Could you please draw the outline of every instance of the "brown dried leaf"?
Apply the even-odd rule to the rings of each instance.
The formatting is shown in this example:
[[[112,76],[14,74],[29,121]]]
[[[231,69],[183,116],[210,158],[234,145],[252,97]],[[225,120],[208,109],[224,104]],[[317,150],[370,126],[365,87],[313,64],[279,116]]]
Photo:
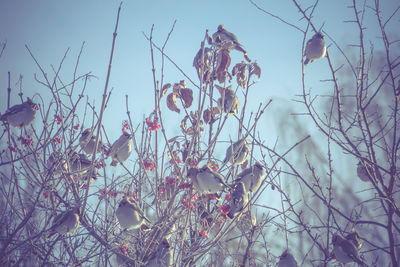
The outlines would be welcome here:
[[[234,66],[232,70],[232,75],[237,77],[237,81],[238,85],[242,87],[242,88],[246,88],[247,84],[247,64],[245,64],[242,60],[242,63],[239,63]]]
[[[226,79],[226,77],[231,60],[229,53],[229,51],[225,49],[223,49],[217,54],[217,58],[216,75],[219,82],[220,83],[224,83]]]
[[[211,112],[209,109],[207,109],[203,111],[203,118],[204,122],[208,124],[210,122],[212,117]]]
[[[212,112],[213,116],[214,116],[220,113],[220,109],[217,107],[213,107]]]
[[[195,134],[194,133],[194,131],[192,127],[189,127],[186,132],[186,134],[191,135]]]
[[[176,99],[176,95],[174,93],[170,93],[167,97],[167,107],[172,111],[176,111],[174,112],[180,113],[180,109],[177,106]]]
[[[251,65],[251,67],[252,69],[250,73],[250,76],[254,74],[257,75],[260,80],[261,70],[261,69],[259,65],[255,62]]]
[[[181,122],[181,125],[180,125],[183,132],[186,134],[187,130],[187,120],[189,117],[187,114]]]
[[[188,108],[192,105],[193,99],[193,93],[191,89],[187,88],[183,88],[179,90],[179,95],[182,100],[183,100],[185,109],[186,108]]]
[[[160,98],[161,98],[165,95],[167,91],[171,86],[171,85],[172,84],[168,83],[163,86],[161,91],[160,92]]]
[[[215,86],[218,90],[222,98],[223,94],[224,96],[225,88],[218,85],[215,85]]]
[[[168,142],[168,143],[175,142],[177,141],[178,137],[179,136],[175,136],[175,137],[169,139]]]

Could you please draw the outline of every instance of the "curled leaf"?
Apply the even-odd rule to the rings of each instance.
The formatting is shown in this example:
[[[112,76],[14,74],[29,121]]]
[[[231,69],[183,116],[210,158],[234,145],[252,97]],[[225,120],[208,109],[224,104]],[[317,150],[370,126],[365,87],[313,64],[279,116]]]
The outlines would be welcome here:
[[[174,93],[170,93],[167,97],[167,107],[172,111],[176,111],[174,112],[180,113],[180,109],[177,106],[176,99],[176,95]]]
[[[210,108],[209,108],[203,111],[203,118],[204,122],[208,124],[209,123],[213,123],[215,120],[215,115],[219,114],[220,112],[219,108],[215,107],[213,107],[212,110],[212,112]]]
[[[251,68],[250,75],[250,76],[254,74],[258,76],[259,80],[260,78],[261,73],[261,69],[260,67],[255,61],[252,65],[251,63],[250,70]]]
[[[238,85],[242,87],[242,88],[246,88],[247,84],[247,64],[245,64],[242,60],[242,62],[235,65],[232,70],[232,75],[234,76],[236,75]]]
[[[218,90],[222,98],[223,94],[224,96],[225,88],[218,85],[215,85],[215,86]]]
[[[197,53],[194,59],[193,64],[198,74],[199,79],[201,80],[201,73],[203,70],[203,81],[206,81],[208,76],[210,73],[212,62],[212,51],[210,48],[206,47],[204,49],[204,54],[202,48],[202,46]],[[202,60],[203,57],[203,62]]]
[[[187,132],[187,120],[189,117],[190,116],[186,115],[183,120],[182,119],[180,126],[181,126],[181,130],[184,131],[182,132],[186,134]]]
[[[203,118],[204,122],[208,124],[211,120],[212,116],[211,110],[207,109],[203,111]]]
[[[162,88],[160,92],[160,98],[161,98],[165,95],[167,91],[171,86],[171,85],[172,84],[168,83],[166,84],[162,87]]]
[[[183,88],[179,90],[179,97],[183,100],[184,106],[185,108],[189,108],[192,104],[193,100],[193,93],[191,89],[187,88]]]
[[[231,62],[231,58],[230,57],[229,52],[227,49],[223,49],[222,51],[221,49],[217,55],[217,59],[216,72],[217,79],[219,83],[224,83],[226,79],[227,74],[230,76],[229,72],[228,74],[228,69]]]

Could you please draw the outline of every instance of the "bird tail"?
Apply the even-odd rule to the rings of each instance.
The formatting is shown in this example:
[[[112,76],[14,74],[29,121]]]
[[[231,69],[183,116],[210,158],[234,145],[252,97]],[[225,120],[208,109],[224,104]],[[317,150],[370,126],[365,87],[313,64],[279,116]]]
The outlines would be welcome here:
[[[245,52],[244,55],[245,59],[250,63],[251,61],[248,56],[247,52]]]
[[[306,58],[303,64],[306,66],[309,62],[310,60],[307,58]]]

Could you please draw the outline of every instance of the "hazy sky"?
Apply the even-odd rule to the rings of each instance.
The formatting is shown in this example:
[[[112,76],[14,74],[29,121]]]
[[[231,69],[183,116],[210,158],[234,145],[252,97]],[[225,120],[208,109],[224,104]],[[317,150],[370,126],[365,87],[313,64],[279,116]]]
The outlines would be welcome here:
[[[154,23],[154,41],[158,46],[163,43],[175,20],[176,24],[165,51],[195,82],[199,81],[192,63],[207,28],[212,35],[220,24],[224,24],[227,29],[236,34],[251,59],[258,62],[262,70],[261,78],[249,94],[249,110],[256,111],[260,102],[265,102],[272,98],[273,102],[258,127],[262,139],[266,140],[266,144],[272,146],[279,135],[283,147],[290,146],[298,140],[285,132],[287,124],[291,121],[287,113],[305,111],[304,106],[292,100],[301,93],[301,57],[302,33],[257,9],[248,0],[150,0],[138,1],[128,0],[123,2],[109,87],[113,92],[103,122],[112,141],[120,135],[121,123],[126,119],[125,94],[129,95],[129,106],[135,126],[139,124],[154,110],[153,83],[149,43],[141,32],[148,34]],[[39,70],[25,47],[27,44],[48,75],[53,78],[52,63],[56,69],[66,50],[70,49],[60,76],[66,82],[71,80],[77,56],[84,41],[85,43],[77,74],[90,73],[98,77],[90,80],[86,92],[99,111],[105,81],[117,11],[120,1],[80,0],[0,0],[0,42],[7,41],[7,46],[0,60],[0,113],[6,109],[7,71],[11,72],[11,83],[13,91],[12,104],[18,103],[16,84],[21,74],[23,78],[22,88],[25,96],[32,96],[36,93],[48,95],[49,91],[34,80],[34,74],[42,78]],[[343,21],[353,19],[352,9],[347,8],[352,2],[347,0],[321,0],[312,20],[318,28],[324,25],[323,29],[352,57],[357,56],[358,50],[345,45],[356,41],[358,37],[355,25]],[[255,0],[258,5],[304,30],[306,26],[292,1],[277,1]],[[331,78],[325,58],[306,66],[307,88],[311,88],[321,94],[329,94],[333,91],[328,84],[319,81]],[[178,121],[184,117],[168,110],[164,98],[162,109],[167,123],[171,122],[169,137],[180,133]],[[174,83],[186,78],[171,64],[166,61],[164,82]],[[376,20],[366,21],[370,40],[374,41],[380,40],[376,28]],[[384,14],[389,14],[397,0],[384,0],[381,7]],[[223,134],[223,140],[235,139],[232,129],[238,123],[230,120],[231,126]],[[231,67],[244,59],[241,53],[233,50]],[[160,80],[160,56],[156,50],[156,76]],[[303,124],[305,134],[317,136],[319,132]],[[215,155],[222,159],[227,144],[221,144]],[[343,63],[344,59],[339,56],[333,59],[336,67]],[[300,0],[304,8],[314,1]],[[329,49],[330,55],[337,55],[337,50]],[[388,25],[388,31],[392,33],[393,25]],[[379,50],[381,44],[376,43],[374,49]],[[326,37],[327,44],[332,45],[331,41]],[[239,92],[239,98],[243,100],[243,95]],[[311,31],[306,39],[313,36]],[[187,80],[188,87],[194,88]]]
[[[136,126],[154,109],[153,85],[149,44],[141,32],[149,33],[154,23],[154,42],[159,45],[163,43],[175,20],[176,24],[165,51],[194,81],[198,80],[192,62],[207,29],[213,34],[219,24],[224,24],[228,30],[235,33],[253,61],[257,61],[262,69],[261,80],[250,90],[248,110],[255,111],[259,104],[273,98],[273,102],[258,126],[262,138],[272,147],[279,135],[282,147],[291,146],[297,139],[286,133],[286,124],[290,123],[290,118],[285,112],[303,112],[305,107],[293,101],[301,92],[301,54],[302,33],[255,8],[248,0],[198,1],[158,0],[153,1],[123,1],[109,88],[113,88],[113,93],[103,121],[111,140],[115,140],[120,135],[121,123],[126,118],[125,95],[129,94],[129,108]],[[90,72],[98,78],[90,79],[86,92],[99,111],[106,74],[117,11],[120,1],[109,1],[87,0],[83,1],[27,0],[1,0],[0,5],[0,42],[7,41],[7,46],[0,60],[0,84],[1,96],[6,96],[7,72],[11,72],[13,93],[12,104],[17,103],[17,82],[20,74],[24,77],[22,87],[26,97],[38,93],[48,95],[49,91],[34,80],[34,74],[41,78],[41,74],[25,47],[26,44],[51,78],[53,74],[52,63],[56,69],[66,50],[70,49],[60,75],[64,82],[71,80],[76,59],[83,41],[85,43],[77,74]],[[325,1],[320,1],[313,19],[316,26],[321,27],[352,56],[357,56],[357,49],[343,45],[354,42],[358,37],[355,25],[343,22],[353,18],[352,10],[347,7],[351,1]],[[330,85],[319,81],[330,78],[327,61],[323,59],[315,62],[306,67],[307,86],[321,94],[331,94]],[[305,30],[306,20],[299,20],[300,16],[292,1],[255,1],[258,5]],[[181,133],[176,124],[183,116],[168,110],[164,98],[162,109],[167,123],[172,122],[173,127],[168,128],[169,137]],[[185,78],[168,61],[165,66],[165,82],[174,83]],[[236,138],[231,127],[237,127],[237,122],[230,120],[223,136],[224,141]],[[377,41],[379,37],[375,31],[376,20],[365,22],[372,34],[368,37]],[[233,50],[231,67],[244,59],[241,53]],[[384,13],[392,12],[393,1],[382,1],[382,9]],[[160,79],[160,56],[156,51],[156,76]],[[0,110],[4,111],[6,107],[6,97],[0,97]],[[222,159],[226,145],[222,144],[216,155]],[[318,131],[305,127],[305,134],[318,135]],[[334,62],[339,66],[345,59],[337,57]],[[304,8],[313,1],[301,1]],[[332,55],[336,54],[336,49],[329,49]],[[375,44],[375,49],[379,49],[380,44]],[[243,95],[239,92],[239,98],[243,100]],[[333,44],[326,38],[327,45]]]

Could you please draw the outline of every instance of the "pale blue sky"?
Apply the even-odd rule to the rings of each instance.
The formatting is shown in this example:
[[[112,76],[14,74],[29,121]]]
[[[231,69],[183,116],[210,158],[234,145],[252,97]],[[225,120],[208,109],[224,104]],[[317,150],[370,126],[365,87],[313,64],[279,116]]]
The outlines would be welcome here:
[[[172,0],[168,1],[157,0],[153,1],[124,1],[122,8],[109,88],[115,88],[103,122],[112,141],[120,135],[121,122],[126,118],[125,95],[129,94],[129,106],[135,124],[141,124],[143,116],[147,116],[154,108],[153,88],[149,44],[142,35],[142,31],[149,33],[152,24],[155,24],[154,42],[160,45],[165,39],[175,19],[177,20],[175,29],[167,45],[166,53],[196,82],[197,76],[192,64],[193,58],[198,50],[206,29],[212,34],[221,22],[230,31],[236,34],[252,60],[256,60],[262,68],[262,76],[249,95],[249,110],[255,111],[261,101],[274,100],[258,127],[267,144],[272,146],[285,129],[286,118],[282,113],[282,107],[300,112],[305,110],[302,105],[293,101],[301,91],[301,51],[302,33],[265,14],[258,10],[247,0],[195,1]],[[1,0],[0,5],[0,42],[7,41],[7,47],[0,61],[0,85],[1,95],[5,96],[7,85],[7,72],[11,71],[13,90],[20,74],[24,76],[23,85],[25,96],[31,96],[37,92],[46,95],[48,91],[33,80],[34,73],[41,74],[24,46],[28,45],[47,73],[52,74],[50,63],[57,67],[67,48],[71,49],[61,73],[62,80],[67,81],[71,79],[75,62],[83,40],[85,46],[80,62],[78,74],[89,72],[98,77],[89,82],[86,92],[99,109],[104,86],[117,10],[120,1],[100,1],[96,0],[78,1],[30,0]],[[355,25],[342,22],[353,18],[352,10],[346,7],[351,1],[320,1],[314,17],[314,23],[318,28],[324,23],[324,30],[341,45],[352,43],[358,38]],[[306,20],[299,20],[300,15],[291,1],[255,1],[264,8],[305,30]],[[323,84],[319,80],[330,78],[327,62],[323,59],[315,62],[306,67],[307,86],[326,94],[332,92],[327,83]],[[173,121],[173,125],[168,132],[170,138],[180,132],[175,123],[184,117],[166,109],[165,100],[162,108],[167,123]],[[165,71],[165,82],[173,83],[185,78],[167,61]],[[237,128],[237,123],[230,119],[223,140],[237,137],[232,132],[232,127]],[[383,14],[392,12],[395,1],[382,1]],[[241,53],[232,51],[232,66],[244,59]],[[281,144],[286,148],[297,140],[289,135],[287,141],[280,139]],[[156,63],[157,79],[160,79],[159,55],[156,51]],[[352,55],[357,55],[357,50],[343,45],[344,50]],[[0,97],[0,110],[5,111],[6,97]],[[222,158],[225,151],[225,144],[222,144],[216,155]],[[371,27],[371,31],[376,29],[376,20],[366,21]],[[370,37],[372,41],[378,40],[378,32],[373,32]],[[309,126],[306,131],[312,135],[318,133]],[[17,102],[17,93],[14,89],[12,104]],[[334,59],[338,67],[343,59],[339,57]],[[305,6],[314,2],[308,1],[300,1]],[[335,55],[336,50],[331,49],[330,53]],[[375,49],[379,49],[380,44],[375,44]],[[240,92],[239,98],[244,99]],[[276,128],[280,122],[280,129]]]
[[[103,122],[112,141],[120,135],[121,123],[126,118],[125,95],[129,94],[131,114],[136,125],[154,109],[153,86],[149,44],[141,32],[149,33],[151,25],[155,25],[154,42],[159,45],[164,41],[173,24],[177,20],[176,26],[165,51],[193,80],[197,81],[197,75],[192,65],[193,59],[199,48],[207,28],[211,34],[223,23],[227,29],[236,34],[252,60],[256,60],[262,69],[261,80],[250,90],[248,110],[255,111],[261,101],[274,100],[258,127],[267,144],[272,146],[285,129],[285,123],[290,123],[280,111],[289,109],[299,112],[304,111],[303,105],[293,101],[301,92],[301,55],[302,33],[259,11],[248,0],[206,0],[202,1],[186,0],[164,0],[128,1],[123,2],[109,88],[114,90]],[[86,44],[80,62],[78,74],[90,72],[99,78],[89,82],[86,92],[99,109],[107,71],[112,38],[119,1],[79,0],[0,0],[0,42],[7,41],[7,46],[0,60],[0,111],[4,112],[6,105],[7,71],[11,72],[13,92],[12,104],[18,103],[15,85],[20,74],[24,76],[23,87],[25,96],[31,96],[36,93],[48,94],[48,90],[34,81],[33,75],[40,73],[24,45],[28,45],[45,70],[53,77],[50,63],[57,67],[67,48],[71,49],[61,74],[65,82],[71,79],[75,62],[83,40]],[[345,0],[321,0],[312,20],[319,29],[324,23],[324,30],[341,45],[352,57],[357,55],[357,49],[344,46],[357,40],[358,34],[354,24],[345,24],[344,20],[353,19],[353,11],[347,8],[352,2]],[[292,1],[270,1],[254,0],[258,5],[303,29],[307,26],[305,20],[299,20],[300,16]],[[330,94],[331,90],[326,83],[322,84],[320,80],[330,78],[326,58],[306,66],[307,85],[322,94]],[[172,129],[168,131],[169,137],[180,132],[177,123],[183,116],[167,110],[164,99],[162,108],[167,123],[172,121]],[[165,71],[165,82],[174,83],[185,78],[167,61]],[[371,31],[369,38],[374,42],[379,40],[379,32],[375,31],[376,20],[366,21]],[[382,1],[383,14],[389,14],[397,0]],[[238,124],[231,120],[222,139],[236,138],[231,129]],[[245,59],[240,52],[232,51],[232,65]],[[315,137],[319,132],[304,123],[305,132]],[[298,139],[289,134],[283,147],[291,146]],[[222,159],[227,144],[221,144],[216,155]],[[160,79],[159,55],[156,51],[156,63],[157,79]],[[334,60],[337,67],[343,62],[343,58],[338,57]],[[314,2],[305,0],[300,1],[304,7]],[[331,55],[338,55],[335,49],[329,49]],[[376,43],[374,48],[379,50],[381,44]],[[393,25],[388,25],[390,33]],[[326,39],[327,45],[332,44]]]

